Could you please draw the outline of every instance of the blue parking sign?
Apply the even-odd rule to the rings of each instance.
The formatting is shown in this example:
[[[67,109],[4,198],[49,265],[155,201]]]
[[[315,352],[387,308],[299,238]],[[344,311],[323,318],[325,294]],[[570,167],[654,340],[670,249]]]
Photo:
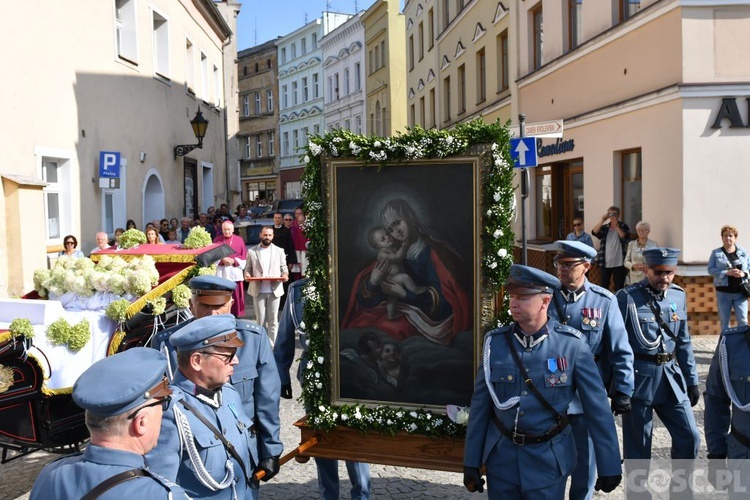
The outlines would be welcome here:
[[[536,167],[537,165],[536,137],[527,137],[523,138],[515,138],[511,139],[511,156],[514,161],[514,167],[519,168]]]
[[[100,151],[99,166],[99,178],[119,178],[120,176],[121,153],[119,152]]]

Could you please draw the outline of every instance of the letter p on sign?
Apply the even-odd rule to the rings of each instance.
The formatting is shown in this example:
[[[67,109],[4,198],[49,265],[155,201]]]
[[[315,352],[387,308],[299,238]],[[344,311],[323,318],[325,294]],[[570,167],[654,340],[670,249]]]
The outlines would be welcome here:
[[[120,178],[120,166],[121,152],[116,152],[100,151],[99,164],[99,176],[105,178]]]

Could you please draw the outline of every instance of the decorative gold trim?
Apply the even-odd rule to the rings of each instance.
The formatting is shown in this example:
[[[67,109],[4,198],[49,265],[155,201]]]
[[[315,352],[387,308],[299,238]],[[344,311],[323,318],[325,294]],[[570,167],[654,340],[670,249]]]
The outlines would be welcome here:
[[[127,312],[127,317],[131,318],[145,306],[147,301],[148,301],[161,296],[170,291],[183,282],[185,278],[189,275],[191,270],[196,264],[185,268],[163,283],[154,288],[144,295],[140,297],[129,306]]]

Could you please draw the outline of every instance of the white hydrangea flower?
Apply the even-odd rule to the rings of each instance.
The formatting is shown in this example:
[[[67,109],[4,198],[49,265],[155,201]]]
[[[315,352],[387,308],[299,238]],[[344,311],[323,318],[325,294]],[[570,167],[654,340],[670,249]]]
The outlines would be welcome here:
[[[382,146],[381,142],[376,140],[373,144],[373,147],[380,148]]]
[[[497,255],[502,258],[506,257],[508,253],[507,250],[508,249],[502,248],[498,250]]]
[[[493,233],[493,237],[496,238],[498,238],[503,235],[503,231],[499,229],[496,229]]]
[[[322,356],[318,356],[317,360],[319,364],[323,364],[324,362],[324,357]]]
[[[322,151],[322,147],[312,142],[308,142],[308,147],[310,151],[314,156],[318,156]]]
[[[319,390],[323,388],[322,383],[319,382],[315,384],[315,387]]]
[[[310,162],[310,159],[308,155],[305,155],[303,159],[304,163],[307,164]]]
[[[501,198],[501,196],[499,192],[495,192],[497,193],[494,193],[493,198],[495,202],[499,202]]]

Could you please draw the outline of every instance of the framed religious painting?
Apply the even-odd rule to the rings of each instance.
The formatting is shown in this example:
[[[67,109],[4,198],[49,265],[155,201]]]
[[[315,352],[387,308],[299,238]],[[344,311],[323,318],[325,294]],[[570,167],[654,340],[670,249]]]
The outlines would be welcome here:
[[[510,226],[515,207],[508,127],[476,120],[445,131],[416,129],[392,138],[363,137],[341,129],[310,138],[304,154],[303,195],[307,220],[303,229],[310,240],[303,324],[308,342],[308,361],[302,368],[302,399],[308,411],[306,426],[326,430],[341,426],[386,433],[406,432],[434,436],[461,436],[464,428],[449,418],[447,407],[469,407],[485,332],[499,324],[507,313],[498,294],[512,260],[513,233]]]
[[[329,178],[332,319],[331,342],[333,368],[332,401],[337,402],[359,402],[421,406],[469,405],[477,362],[476,358],[481,309],[480,280],[481,239],[479,194],[481,187],[481,164],[478,157],[456,157],[447,159],[413,161],[381,169],[345,161],[330,161]]]

